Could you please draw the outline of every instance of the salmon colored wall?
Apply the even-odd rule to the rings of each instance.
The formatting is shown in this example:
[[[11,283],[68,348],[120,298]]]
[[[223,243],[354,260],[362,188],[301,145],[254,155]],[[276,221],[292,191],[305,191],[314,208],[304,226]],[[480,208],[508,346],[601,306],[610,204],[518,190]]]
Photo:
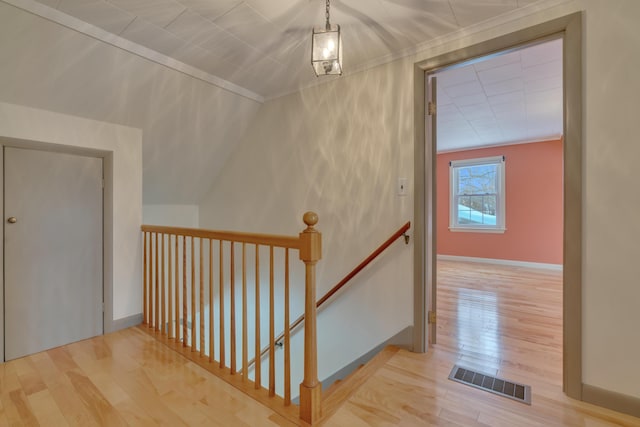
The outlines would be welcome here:
[[[562,184],[563,177],[562,140],[547,141],[437,154],[437,244],[438,254],[556,264],[562,264],[563,203]],[[449,161],[506,155],[505,169],[506,213],[506,230],[503,234],[468,232],[450,232],[449,227]]]

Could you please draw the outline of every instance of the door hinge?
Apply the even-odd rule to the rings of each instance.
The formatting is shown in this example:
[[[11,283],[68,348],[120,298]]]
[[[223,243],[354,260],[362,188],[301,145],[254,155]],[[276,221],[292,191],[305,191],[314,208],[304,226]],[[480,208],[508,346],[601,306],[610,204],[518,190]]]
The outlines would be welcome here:
[[[437,319],[435,311],[428,311],[428,323],[431,324],[436,324]]]
[[[436,114],[436,109],[437,111],[436,105],[435,103],[430,101],[431,102],[428,102],[427,114],[431,116]]]
[[[105,310],[105,305],[103,301],[102,306],[102,311],[104,314]]]
[[[105,187],[105,181],[106,180],[102,179],[102,189],[106,188]]]

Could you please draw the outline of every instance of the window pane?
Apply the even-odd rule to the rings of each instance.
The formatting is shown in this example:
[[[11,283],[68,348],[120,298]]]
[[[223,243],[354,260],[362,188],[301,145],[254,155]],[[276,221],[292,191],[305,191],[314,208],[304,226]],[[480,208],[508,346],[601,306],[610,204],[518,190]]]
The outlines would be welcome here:
[[[458,208],[458,223],[461,224],[467,224],[472,223],[471,219],[471,215],[472,211],[469,207],[459,203]]]
[[[496,225],[496,207],[497,197],[494,195],[476,195],[474,196],[463,196],[459,198],[458,209],[458,224]]]
[[[484,207],[483,211],[486,215],[487,214],[495,216],[496,214],[497,197],[494,195],[487,195],[489,196],[484,196]]]
[[[495,194],[497,191],[497,165],[493,164],[488,165],[484,165],[461,167],[458,168],[458,194],[485,194],[489,193]]]

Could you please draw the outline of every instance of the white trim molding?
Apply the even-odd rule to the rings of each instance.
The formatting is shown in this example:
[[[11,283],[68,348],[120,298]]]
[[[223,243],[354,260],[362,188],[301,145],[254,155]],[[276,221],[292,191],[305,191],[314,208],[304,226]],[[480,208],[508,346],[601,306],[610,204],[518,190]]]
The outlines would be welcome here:
[[[543,263],[513,260],[497,259],[487,258],[471,257],[437,254],[437,260],[455,261],[470,262],[490,264],[518,267],[527,268],[544,269],[556,271],[563,271],[563,265],[559,264]]]
[[[481,228],[463,227],[451,227],[451,225],[448,229],[452,232],[464,232],[487,233],[491,233],[504,234],[506,230],[506,228]]]

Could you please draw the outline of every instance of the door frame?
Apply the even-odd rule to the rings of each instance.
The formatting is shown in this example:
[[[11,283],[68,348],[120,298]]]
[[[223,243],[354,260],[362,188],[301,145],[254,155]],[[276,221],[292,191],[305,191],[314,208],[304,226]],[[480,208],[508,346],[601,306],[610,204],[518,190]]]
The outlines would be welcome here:
[[[467,47],[442,54],[414,64],[414,291],[414,351],[424,352],[428,350],[429,327],[427,313],[432,303],[431,292],[435,283],[435,270],[427,271],[426,264],[435,265],[437,252],[435,245],[436,203],[435,180],[436,158],[435,145],[426,135],[425,76],[441,68],[480,57],[530,44],[549,37],[558,36],[563,37],[563,108],[564,112],[563,167],[563,188],[564,194],[563,213],[563,391],[571,398],[582,400],[582,194],[583,190],[582,175],[582,12],[577,12],[546,22],[542,23]]]
[[[106,151],[87,148],[68,146],[45,142],[25,140],[0,136],[0,197],[2,217],[3,222],[5,217],[4,206],[4,147],[9,147],[78,155],[102,159],[103,190],[102,201],[102,254],[103,266],[102,271],[103,311],[102,334],[114,331],[113,313],[112,246],[110,237],[113,233],[112,224],[106,220],[111,217],[113,202],[113,153]],[[0,363],[5,362],[4,334],[5,330],[4,319],[4,243],[0,247]],[[0,229],[0,243],[4,241],[4,225]]]

